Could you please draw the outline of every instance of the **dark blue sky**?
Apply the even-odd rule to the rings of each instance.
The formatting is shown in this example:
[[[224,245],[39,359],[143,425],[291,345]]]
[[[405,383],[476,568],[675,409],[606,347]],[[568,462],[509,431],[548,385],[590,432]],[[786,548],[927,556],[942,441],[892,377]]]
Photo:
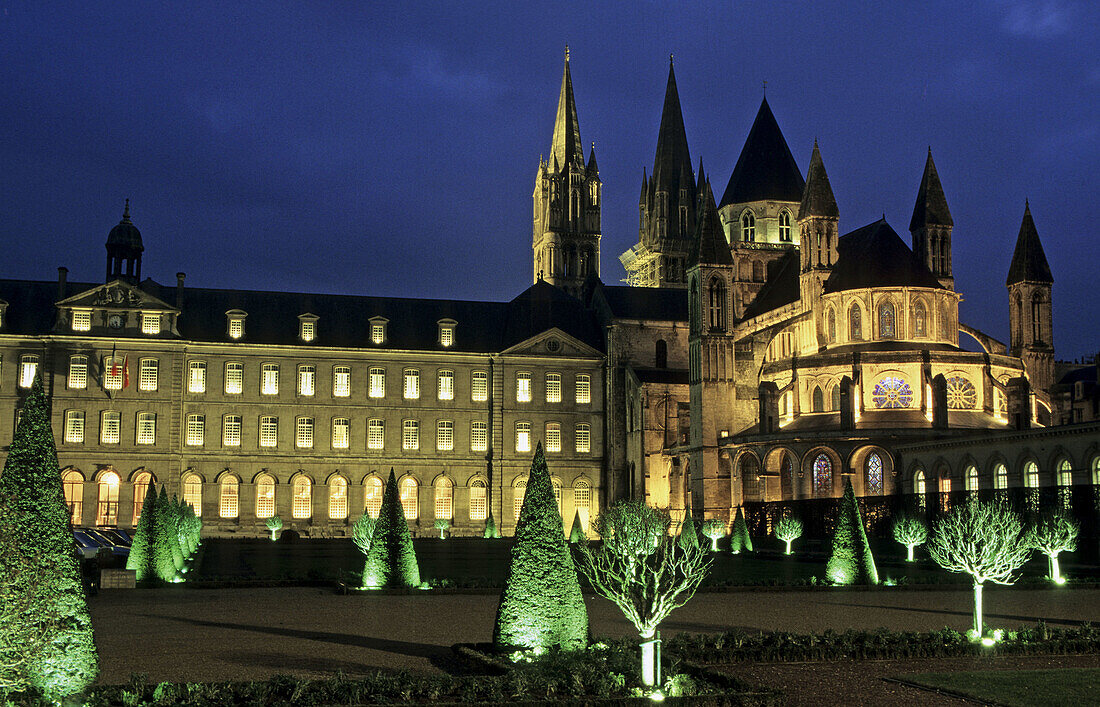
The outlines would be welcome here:
[[[1095,216],[1100,137],[1100,8],[1089,0],[976,0],[972,2],[729,2],[683,6],[680,2],[572,3],[242,3],[210,2],[12,3],[0,0],[0,202],[5,250],[0,276],[48,279],[64,264],[73,279],[99,280],[104,270],[103,242],[129,196],[146,246],[142,273],[166,284],[185,270],[189,285],[507,300],[530,284],[531,192],[540,154],[548,153],[565,46],[569,43],[582,141],[595,141],[604,189],[603,281],[623,278],[617,256],[637,240],[637,201],[643,167],[651,170],[669,53],[673,52],[692,158],[702,157],[718,193],[725,186],[760,102],[762,86],[802,170],[817,137],[841,212],[842,233],[885,216],[905,238],[927,147],[931,146],[955,222],[954,264],[964,320],[1004,340],[1008,334],[1005,277],[1027,197],[1055,277],[1055,342],[1060,359],[1092,354],[1099,346],[1100,298],[1093,296],[1100,247]]]

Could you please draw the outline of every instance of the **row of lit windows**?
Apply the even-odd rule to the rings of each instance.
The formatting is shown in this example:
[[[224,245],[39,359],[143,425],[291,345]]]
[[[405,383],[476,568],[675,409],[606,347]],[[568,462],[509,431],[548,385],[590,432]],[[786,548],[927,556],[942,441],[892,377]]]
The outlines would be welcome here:
[[[227,315],[227,334],[232,339],[242,339],[245,335],[245,321],[248,314],[240,310],[231,310]],[[315,341],[318,335],[318,318],[314,315],[299,315],[299,339],[307,343]],[[373,345],[381,345],[386,343],[388,339],[387,331],[388,320],[380,317],[370,319],[369,339]],[[444,347],[450,347],[454,345],[456,324],[453,320],[447,319],[438,321],[438,333],[437,342]]]
[[[878,339],[892,339],[902,336],[894,303],[884,302],[878,307]],[[913,303],[911,337],[922,338],[930,336],[931,329],[927,310],[924,304],[919,300]],[[848,339],[856,341],[865,339],[861,306],[857,303],[853,303],[849,310],[848,321]],[[826,313],[825,332],[828,343],[837,342],[837,318],[833,308],[829,307]],[[950,339],[952,322],[945,306],[941,305],[940,316],[941,337]]]
[[[1073,485],[1073,470],[1071,462],[1067,459],[1063,459],[1058,463],[1054,479],[1057,487],[1067,487]],[[1022,472],[1022,480],[1025,488],[1036,489],[1040,487],[1040,470],[1037,462],[1029,461],[1024,465]],[[1000,463],[993,468],[993,489],[1004,490],[1009,487],[1009,472],[1006,464]],[[964,490],[976,492],[979,488],[979,469],[972,464],[963,471]],[[924,494],[927,490],[924,471],[918,468],[913,475],[913,493]],[[1091,467],[1091,484],[1100,485],[1100,456],[1094,458]],[[946,493],[951,491],[951,478],[943,475],[939,480],[939,490]]]
[[[157,335],[162,332],[162,314],[158,312],[141,312],[139,315],[142,334]],[[92,310],[72,310],[71,327],[73,331],[80,332],[90,331],[92,322]]]
[[[756,239],[756,219],[754,214],[750,211],[745,211],[741,217],[741,241],[746,242],[754,242]],[[792,242],[792,231],[791,226],[792,218],[789,211],[783,209],[778,216],[779,232],[779,240],[782,242]]]

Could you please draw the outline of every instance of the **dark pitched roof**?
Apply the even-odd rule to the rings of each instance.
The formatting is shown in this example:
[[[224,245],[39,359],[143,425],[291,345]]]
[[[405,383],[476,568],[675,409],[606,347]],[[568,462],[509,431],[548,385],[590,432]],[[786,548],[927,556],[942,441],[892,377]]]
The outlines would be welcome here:
[[[953,226],[953,221],[951,217],[940,180],[929,148],[928,155],[909,228],[912,233],[924,225]]]
[[[733,261],[729,245],[726,241],[711,188],[709,182],[704,185],[704,193],[689,261],[691,263],[718,265],[732,265]]]
[[[798,250],[788,250],[775,264],[766,282],[758,294],[749,305],[745,308],[742,319],[747,320],[796,301],[800,298],[800,258]]]
[[[598,176],[599,170],[596,159],[595,150],[595,142],[593,142],[591,146],[590,154],[586,169],[586,174]]]
[[[817,140],[815,139],[805,185],[797,217],[799,219],[815,216],[830,218],[839,218],[838,208],[835,199],[819,150]]]
[[[624,319],[646,319],[664,321],[688,321],[688,302],[687,291],[683,289],[616,286],[604,286],[600,289],[613,317]]]
[[[824,287],[826,292],[831,292],[872,287],[914,286],[918,287],[943,288],[938,280],[916,256],[884,219],[880,220],[838,238],[838,258]]]
[[[581,301],[543,280],[539,280],[507,304],[500,348],[505,349],[551,328],[557,328],[598,350],[604,349],[602,333],[594,318]]]
[[[675,78],[671,59],[660,125],[650,187],[657,191],[668,191],[671,199],[678,201],[679,189],[684,188],[688,189],[690,199],[694,202],[696,185],[692,177],[692,165]],[[671,206],[669,213],[673,213]]]
[[[143,242],[139,231],[130,220],[129,199],[126,199],[122,220],[110,230],[106,244],[108,248],[119,246],[139,252],[143,251]]]
[[[1036,229],[1030,210],[1029,204],[1025,203],[1025,210],[1006,282],[1006,286],[1025,281],[1048,283],[1053,283],[1053,277]]]
[[[800,202],[803,194],[804,180],[765,98],[761,105],[721,200],[719,206],[765,200]]]
[[[550,162],[554,165],[554,169],[564,168],[571,164],[576,163],[583,167],[583,149],[580,136],[569,65],[569,55],[567,49],[552,141]]]

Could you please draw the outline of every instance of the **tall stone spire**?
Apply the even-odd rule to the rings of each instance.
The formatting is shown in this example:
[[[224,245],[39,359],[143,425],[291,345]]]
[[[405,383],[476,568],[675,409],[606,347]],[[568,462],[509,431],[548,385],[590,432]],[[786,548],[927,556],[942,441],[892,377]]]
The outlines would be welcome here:
[[[805,185],[797,217],[800,220],[811,217],[839,218],[839,212],[820,152],[817,140],[815,139]]]
[[[691,177],[692,165],[675,77],[673,64],[670,57],[669,71],[660,125],[652,175],[651,188],[657,191],[664,191],[676,196],[681,188],[688,188],[694,205],[696,185]],[[681,178],[684,174],[688,175],[688,184],[681,184]]]
[[[1029,204],[1025,202],[1025,209],[1006,283],[1009,297],[1010,315],[1010,354],[1022,359],[1033,390],[1049,392],[1054,382],[1054,362],[1052,296],[1053,277],[1031,214]]]
[[[716,204],[710,183],[706,182],[700,187],[701,197],[700,203],[701,207],[698,219],[697,235],[694,240],[691,258],[692,264],[707,265],[732,265],[733,261],[728,244],[725,239]]]
[[[1053,284],[1053,277],[1032,216],[1029,205],[1025,200],[1025,210],[1005,286],[1010,286],[1023,282],[1034,282],[1048,284]]]
[[[556,161],[557,167],[562,168],[577,163],[583,164],[583,148],[580,135],[570,70],[568,45],[565,51],[565,59],[551,148],[552,163]]]
[[[953,222],[939,177],[929,148],[923,174],[910,224],[910,228],[914,254],[937,278],[946,289],[953,289],[952,245],[951,241]]]

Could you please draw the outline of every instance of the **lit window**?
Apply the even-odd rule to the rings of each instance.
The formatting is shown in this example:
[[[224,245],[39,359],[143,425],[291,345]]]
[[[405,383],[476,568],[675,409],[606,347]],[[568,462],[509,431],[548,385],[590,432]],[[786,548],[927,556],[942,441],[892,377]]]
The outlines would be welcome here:
[[[141,317],[142,334],[155,335],[161,333],[161,317],[160,313],[154,313],[142,312]]]
[[[813,462],[812,489],[814,497],[822,497],[831,495],[833,486],[832,477],[832,462],[826,454],[822,453],[817,456]]]
[[[998,490],[1002,490],[1007,489],[1008,483],[1008,476],[1007,467],[1003,464],[998,464],[995,470],[994,476],[995,488]]]
[[[434,515],[436,519],[442,519],[451,520],[453,517],[453,484],[449,478],[441,476],[436,480],[434,488]]]
[[[589,375],[585,374],[579,374],[576,378],[575,400],[577,404],[589,404],[591,401],[591,380]]]
[[[454,372],[450,370],[441,370],[438,374],[438,400],[453,400],[454,396]]]
[[[1059,465],[1058,480],[1058,485],[1065,487],[1072,485],[1072,467],[1069,460],[1063,459]]]
[[[124,378],[128,378],[126,369],[127,363],[124,357],[120,356],[106,356],[103,360],[104,389],[109,390],[120,390],[123,388]]]
[[[470,485],[469,511],[470,521],[483,521],[487,519],[487,491],[485,482],[479,479],[475,479]]]
[[[531,448],[531,422],[516,422],[516,452],[529,452]]]
[[[895,327],[895,309],[893,303],[887,302],[881,305],[879,311],[879,334],[880,338],[894,338],[896,334]]]
[[[404,371],[404,399],[418,399],[420,396],[419,371],[415,369],[408,369]]]
[[[350,420],[347,418],[333,418],[332,441],[332,447],[335,449],[345,449],[349,448],[350,434]]]
[[[234,519],[238,517],[239,513],[239,483],[236,477],[228,475],[222,479],[220,486],[219,501],[219,517],[227,519]]]
[[[561,452],[561,428],[560,423],[554,422],[548,422],[545,429],[546,447],[546,452]]]
[[[927,312],[924,304],[919,301],[914,306],[914,336],[923,337],[927,335]]]
[[[369,369],[369,397],[374,398],[381,398],[385,397],[385,369],[376,367]]]
[[[187,416],[186,433],[186,444],[192,446],[202,446],[204,443],[205,427],[205,416],[201,414],[190,414]]]
[[[386,320],[373,320],[371,324],[371,341],[373,344],[380,345],[385,342],[386,334]]]
[[[292,518],[297,519],[304,519],[312,517],[312,485],[310,479],[302,475],[298,475],[295,480],[293,486],[292,513]]]
[[[20,360],[20,369],[19,386],[23,388],[30,388],[33,383],[37,370],[39,359],[38,355],[28,354],[23,354]]]
[[[852,306],[849,315],[849,340],[862,340],[861,310],[858,304]]]
[[[231,312],[227,314],[227,332],[229,337],[233,339],[239,339],[243,337],[244,331],[244,320],[246,315],[242,312]]]
[[[942,477],[940,480],[940,493],[945,494],[950,494],[952,489],[952,480],[948,477]]]
[[[400,492],[400,497],[406,520],[414,520],[418,518],[418,486],[416,480],[409,475],[401,479],[399,490]]]
[[[561,482],[557,479],[552,479],[552,489],[559,514],[561,513],[562,499],[562,489]]]
[[[143,412],[137,414],[137,420],[136,443],[143,445],[151,445],[155,443],[156,423],[156,414],[151,412]]]
[[[224,389],[226,394],[241,394],[243,391],[243,363],[237,362],[228,362],[225,368],[225,385]]]
[[[367,443],[368,449],[375,450],[382,450],[384,447],[384,421],[380,419],[372,419],[368,421],[368,438]]]
[[[151,392],[158,390],[158,371],[159,367],[157,359],[145,358],[140,360],[139,369],[139,390]]]
[[[779,214],[779,238],[781,242],[792,242],[791,227],[791,214],[785,210]]]
[[[64,441],[67,443],[77,443],[79,444],[84,442],[85,423],[85,413],[82,411],[71,410],[65,412],[65,424]]]
[[[381,506],[383,493],[383,483],[379,477],[371,476],[366,480],[365,497],[365,512],[372,518],[378,518]]]
[[[314,365],[300,365],[298,368],[298,393],[302,396],[313,396],[315,391],[316,369]]]
[[[977,398],[977,393],[973,384],[965,378],[958,376],[951,376],[946,379],[946,386],[947,404],[950,409],[972,409],[976,406]]]
[[[479,452],[483,452],[487,450],[487,423],[483,421],[473,421],[471,424],[471,441],[470,443],[471,451]]]
[[[203,483],[201,478],[196,474],[187,474],[183,480],[183,495],[182,502],[191,506],[197,516],[201,516],[202,504],[202,489]]]
[[[121,413],[117,411],[104,411],[101,418],[100,439],[101,444],[118,444],[120,440],[120,433]]]
[[[1100,485],[1100,456],[1098,456],[1093,458],[1091,467],[1092,471],[1092,485]]]
[[[299,417],[296,422],[296,433],[295,438],[297,448],[308,449],[313,448],[314,438],[314,422],[313,418],[307,417]]]
[[[191,361],[189,364],[188,391],[192,393],[204,393],[206,388],[206,363],[202,361]]]
[[[151,474],[147,472],[140,472],[135,476],[132,484],[133,490],[132,525],[136,527],[140,519],[142,508],[152,480]]]
[[[343,477],[337,476],[332,478],[329,484],[329,503],[328,514],[330,519],[342,520],[347,518],[348,514],[348,483]]]
[[[404,450],[413,451],[419,449],[419,424],[418,420],[405,420],[403,424],[402,445]]]
[[[100,478],[98,485],[98,499],[96,519],[96,525],[103,526],[112,526],[117,524],[119,488],[120,484],[119,476],[114,471],[107,471]]]
[[[971,492],[978,491],[979,485],[979,477],[977,468],[971,464],[966,470],[964,480],[966,491]]]
[[[913,401],[913,394],[908,382],[901,378],[893,376],[888,376],[881,379],[875,386],[872,393],[872,401],[876,408],[883,409],[906,408],[910,407]]]
[[[545,382],[546,392],[546,403],[557,403],[561,402],[561,374],[557,373],[547,373]]]
[[[751,212],[747,212],[742,216],[741,223],[742,242],[751,242],[755,241],[755,217]]]
[[[316,333],[316,320],[302,319],[300,322],[300,337],[303,342],[311,342],[315,339]]]
[[[530,402],[532,398],[531,385],[532,375],[528,372],[518,372],[516,378],[516,398],[517,402]]]
[[[913,485],[914,493],[918,495],[924,495],[927,489],[925,477],[923,470],[917,469],[914,474],[913,481]]]
[[[477,402],[483,402],[487,400],[487,373],[484,371],[473,371],[471,379],[471,400]]]
[[[513,490],[513,502],[514,520],[518,522],[521,512],[525,495],[527,483],[527,479],[520,479],[515,482]]]
[[[574,506],[581,516],[582,524],[587,525],[590,511],[591,501],[591,488],[588,481],[582,479],[575,482],[573,491],[574,501]]]
[[[883,466],[881,458],[877,453],[871,453],[867,458],[865,467],[865,487],[867,495],[881,495],[883,492]]]
[[[85,332],[90,330],[91,326],[91,318],[92,312],[89,310],[74,310],[72,313],[72,330],[74,331]]]
[[[259,431],[259,443],[261,447],[273,448],[277,446],[278,428],[278,419],[274,416],[263,416],[260,418]]]
[[[267,474],[261,474],[256,481],[257,496],[256,505],[256,516],[260,519],[264,519],[272,517],[275,513],[275,497],[276,491],[274,478]]]
[[[261,392],[266,395],[273,395],[278,394],[279,382],[279,368],[277,364],[269,363],[262,365]]]
[[[453,450],[453,440],[454,422],[449,420],[439,420],[437,423],[437,433],[436,437],[437,443],[437,450],[442,451],[449,451]]]
[[[241,443],[242,429],[242,416],[233,414],[223,416],[223,446],[232,447],[239,447]]]
[[[577,453],[589,453],[591,448],[591,436],[590,425],[587,423],[578,423],[575,429],[575,449]]]
[[[1039,488],[1039,470],[1037,464],[1034,462],[1028,462],[1025,467],[1024,477],[1025,485],[1029,488]]]
[[[333,393],[334,397],[346,397],[350,396],[350,387],[351,369],[347,366],[335,366],[333,370]]]
[[[67,387],[70,389],[85,389],[87,385],[88,361],[87,356],[78,355],[70,357],[69,369],[67,379]]]
[[[454,339],[454,324],[440,324],[439,333],[440,344],[444,347],[449,347],[453,345]]]

